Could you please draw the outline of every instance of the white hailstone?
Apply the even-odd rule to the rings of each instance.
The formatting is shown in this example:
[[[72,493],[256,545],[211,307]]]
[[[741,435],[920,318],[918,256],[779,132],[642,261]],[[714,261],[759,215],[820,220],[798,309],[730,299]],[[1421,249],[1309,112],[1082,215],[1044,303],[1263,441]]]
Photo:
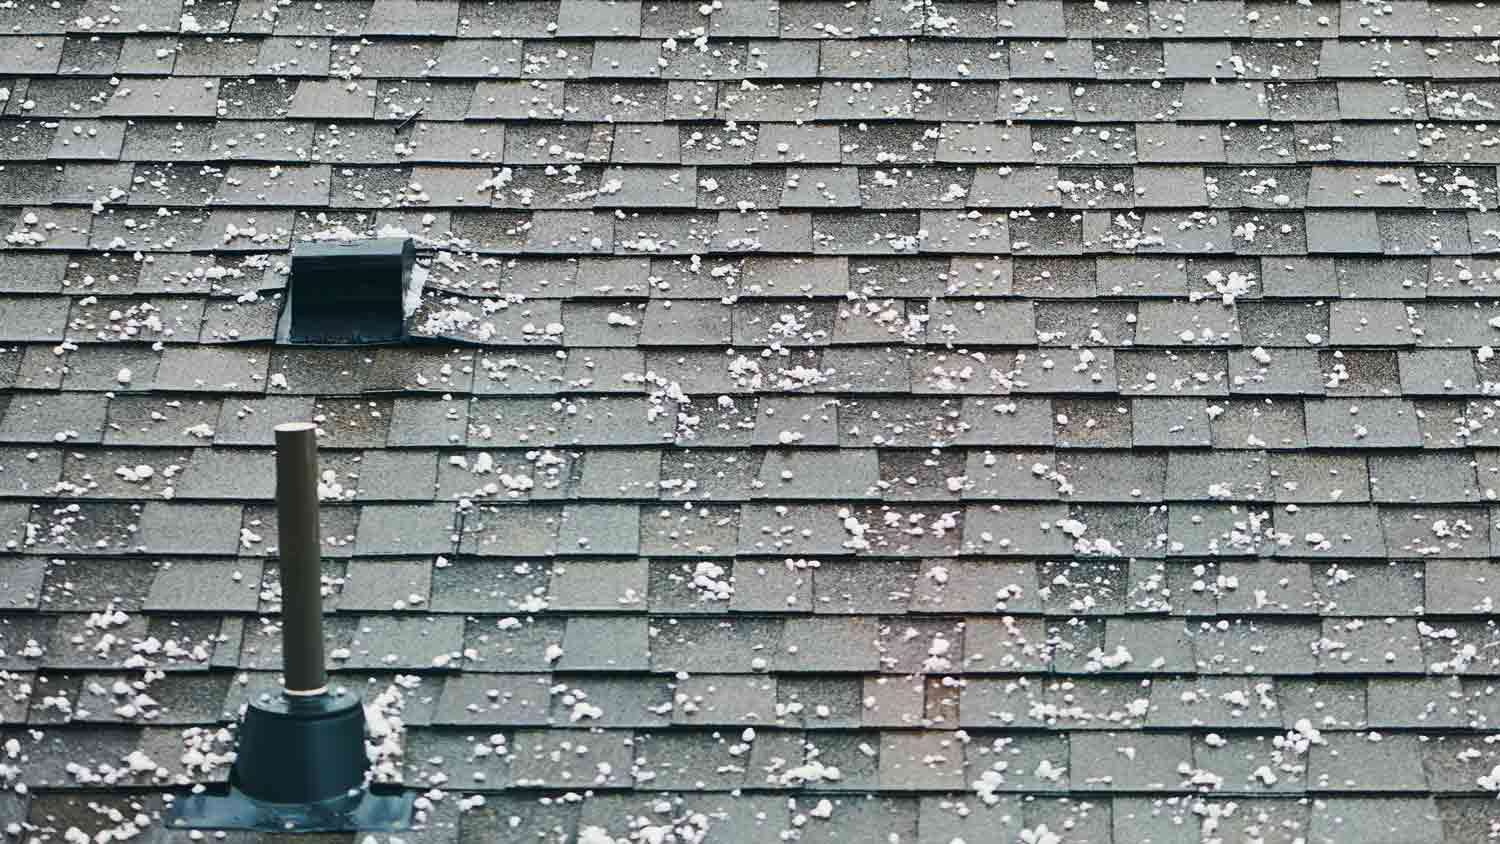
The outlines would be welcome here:
[[[578,701],[574,706],[570,716],[570,722],[576,722],[585,718],[594,719],[596,720],[603,717],[604,712],[602,708],[584,701]]]
[[[1044,823],[1032,829],[1022,829],[1019,834],[1022,844],[1062,844],[1063,839],[1055,833],[1049,830]]]

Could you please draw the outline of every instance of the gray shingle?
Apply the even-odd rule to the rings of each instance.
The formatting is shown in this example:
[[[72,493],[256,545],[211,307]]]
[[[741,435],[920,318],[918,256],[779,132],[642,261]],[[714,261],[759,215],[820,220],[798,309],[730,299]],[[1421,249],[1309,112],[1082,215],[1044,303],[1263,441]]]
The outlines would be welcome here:
[[[400,618],[388,616],[361,616],[349,642],[347,666],[358,668],[418,668],[443,667],[460,655],[463,636],[463,620],[450,616]]]
[[[1469,558],[1487,553],[1490,529],[1489,510],[1481,508],[1441,507],[1381,507],[1381,518],[1387,548],[1393,557],[1438,557]]]
[[[1264,500],[1272,497],[1270,459],[1266,454],[1253,452],[1233,453],[1199,452],[1183,450],[1175,450],[1169,453],[1166,465],[1165,493],[1170,499],[1203,500],[1212,498],[1257,499]]]
[[[1385,502],[1425,502],[1446,501],[1450,502],[1477,501],[1479,493],[1473,477],[1475,466],[1465,455],[1457,453],[1429,453],[1425,454],[1379,454],[1370,456],[1370,482],[1375,500]]]
[[[1415,411],[1410,403],[1396,399],[1375,399],[1356,401],[1327,399],[1306,402],[1308,436],[1309,444],[1315,447],[1372,448],[1411,447],[1422,444]]]
[[[1377,396],[1390,396],[1401,393],[1399,382],[1399,366],[1396,354],[1388,351],[1359,350],[1355,351],[1337,350],[1320,354],[1322,368],[1327,374],[1326,391],[1328,395],[1338,397]]]
[[[1323,635],[1318,641],[1319,672],[1327,674],[1358,674],[1367,672],[1372,665],[1383,665],[1388,672],[1418,673],[1422,671],[1423,655],[1415,622],[1409,619],[1328,619],[1323,622]]]
[[[1076,772],[1072,778],[1073,788],[1090,791],[1161,790],[1175,787],[1179,776],[1176,772],[1177,765],[1190,759],[1192,755],[1187,735],[1166,733],[1146,734],[1125,734],[1109,732],[1086,732],[1071,736],[1069,743],[1071,768]]]
[[[563,654],[557,665],[564,670],[619,671],[645,670],[650,664],[647,623],[645,618],[601,618],[575,617],[569,619],[563,642]]]
[[[1417,737],[1409,735],[1392,735],[1382,736],[1353,733],[1325,736],[1325,744],[1314,745],[1311,750],[1308,768],[1309,783],[1322,790],[1335,791],[1403,791],[1424,789],[1426,784]]]
[[[3,604],[9,609],[35,609],[39,605],[46,567],[43,560],[35,558],[10,558],[0,570],[0,584],[5,587],[7,597]]]
[[[679,683],[678,691],[685,704],[672,710],[673,723],[682,724],[714,725],[752,724],[776,711],[777,679],[768,677],[724,675],[699,675]]]
[[[463,670],[468,673],[545,672],[553,667],[553,649],[562,645],[566,620],[560,617],[528,616],[523,620],[515,616],[479,617],[466,622],[463,642],[464,650]],[[522,607],[533,605],[532,595],[505,594],[500,603],[476,600],[476,589],[463,597],[486,610],[496,609],[522,611]],[[450,611],[461,603],[448,593],[454,588],[439,575],[434,590],[433,607],[443,611]],[[483,567],[482,563],[470,561],[466,567]]]
[[[1316,623],[1262,619],[1225,619],[1219,623],[1203,623],[1196,628],[1194,643],[1199,672],[1203,674],[1226,674],[1233,675],[1260,674],[1274,669],[1278,675],[1310,675],[1320,666],[1308,644],[1318,639],[1319,629]]]
[[[1495,601],[1493,581],[1487,572],[1487,565],[1478,561],[1452,559],[1434,563],[1427,567],[1423,581],[1425,588],[1424,606],[1428,611],[1443,613],[1459,613],[1482,612]]]
[[[169,504],[165,502],[149,502],[141,512],[138,544],[154,554],[208,554],[233,555],[239,547],[238,534],[243,510],[239,504]]]
[[[1147,723],[1155,727],[1261,728],[1279,728],[1284,717],[1278,707],[1275,681],[1268,677],[1203,677],[1193,678],[1166,678],[1153,681],[1151,693],[1152,708]],[[1195,748],[1195,755],[1203,749]]]
[[[709,4],[539,0],[506,4],[348,0],[241,13],[223,2],[112,8],[91,0],[33,14],[0,10],[17,55],[6,111],[0,366],[0,533],[9,545],[0,665],[71,706],[0,702],[0,717],[47,729],[22,776],[47,827],[103,832],[63,765],[79,756],[116,767],[134,749],[171,758],[183,729],[209,727],[276,682],[279,629],[245,622],[277,610],[271,426],[307,418],[320,425],[328,644],[344,686],[403,690],[407,784],[487,794],[484,806],[433,805],[434,836],[477,842],[524,828],[568,840],[682,826],[713,839],[759,841],[794,828],[808,842],[1059,836],[1071,841],[1472,840],[1489,833],[1479,780],[1494,766],[1482,732],[1496,721],[1491,539],[1495,230],[1491,84],[1469,46],[1496,26],[1495,14],[1449,3],[952,3],[914,11],[897,0]],[[305,240],[411,232],[430,286],[414,324],[441,310],[473,317],[447,337],[362,349],[274,344],[290,247]],[[121,728],[115,681],[159,668],[157,729]],[[583,804],[502,797],[508,787],[594,792]],[[790,803],[767,793],[802,786],[805,761],[841,769]],[[89,650],[108,612],[119,648]]]
[[[1462,727],[1466,722],[1461,684],[1456,677],[1415,679],[1407,678],[1377,678],[1370,681],[1367,692],[1371,726],[1376,728],[1389,727],[1410,727],[1436,729],[1442,727]],[[1424,757],[1431,760],[1431,755],[1424,750]]]
[[[254,612],[258,606],[261,583],[261,562],[256,560],[221,562],[178,561],[160,571],[152,582],[150,594],[146,598],[145,607],[148,611],[239,612]]]
[[[1137,398],[1131,405],[1135,445],[1139,447],[1156,446],[1205,446],[1211,443],[1210,418],[1206,402],[1196,399]]]
[[[767,667],[776,661],[778,648],[783,636],[781,620],[748,619],[729,625],[718,619],[681,619],[659,631],[652,641],[652,667],[654,671],[710,671],[748,673],[763,661]]]
[[[413,554],[450,552],[453,548],[455,531],[453,525],[452,508],[443,504],[420,505],[370,504],[361,507],[358,533],[354,543],[360,554]]]

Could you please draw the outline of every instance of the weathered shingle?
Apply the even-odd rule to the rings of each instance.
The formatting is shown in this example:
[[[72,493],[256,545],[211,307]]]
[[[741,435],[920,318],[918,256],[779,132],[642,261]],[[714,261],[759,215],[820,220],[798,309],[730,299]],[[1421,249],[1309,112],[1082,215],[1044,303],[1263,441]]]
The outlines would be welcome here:
[[[148,774],[87,785],[140,750],[171,775],[221,781],[229,768],[180,772],[180,729],[217,728],[252,695],[274,692],[280,655],[272,426],[300,418],[318,423],[329,649],[338,683],[373,696],[400,689],[406,784],[456,792],[425,810],[432,841],[489,840],[518,828],[569,840],[685,835],[706,840],[919,841],[1477,840],[1488,832],[1495,657],[1493,548],[1496,190],[1490,11],[1459,3],[1073,2],[735,2],[331,0],[264,9],[226,2],[88,3],[0,10],[8,91],[1,135],[0,438],[0,585],[0,719],[26,747],[25,799],[0,800],[0,816],[100,838],[156,804]],[[277,343],[291,247],[306,240],[414,235],[426,283],[405,344],[343,349]]]

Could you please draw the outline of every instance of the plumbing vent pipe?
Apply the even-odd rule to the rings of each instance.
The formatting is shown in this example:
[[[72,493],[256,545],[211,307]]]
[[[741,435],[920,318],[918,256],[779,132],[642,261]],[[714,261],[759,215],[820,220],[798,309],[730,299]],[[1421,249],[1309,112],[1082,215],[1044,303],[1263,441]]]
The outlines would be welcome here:
[[[248,704],[240,729],[227,792],[215,794],[196,786],[192,795],[174,801],[167,812],[168,826],[187,829],[247,829],[268,832],[392,831],[409,828],[415,793],[372,786],[365,744],[364,709],[357,695],[329,691],[323,650],[316,425],[298,421],[275,426],[277,478],[278,553],[282,590],[283,688],[279,695],[266,695]]]

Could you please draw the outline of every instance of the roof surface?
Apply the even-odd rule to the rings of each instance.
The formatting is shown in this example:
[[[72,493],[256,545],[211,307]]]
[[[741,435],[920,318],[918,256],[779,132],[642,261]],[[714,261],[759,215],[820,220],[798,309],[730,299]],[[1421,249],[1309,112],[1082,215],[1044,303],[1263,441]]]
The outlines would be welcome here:
[[[0,6],[0,538],[0,839],[186,841],[159,825],[163,794],[223,779],[239,707],[279,684],[272,424],[310,418],[321,425],[328,648],[340,687],[365,696],[381,776],[425,790],[417,842],[1228,844],[1480,842],[1500,831],[1500,628],[1499,391],[1500,293],[1500,7],[1466,2],[921,2],[917,0],[508,1],[10,0]],[[427,287],[404,346],[310,347],[274,343],[291,245],[313,238],[417,236]]]

